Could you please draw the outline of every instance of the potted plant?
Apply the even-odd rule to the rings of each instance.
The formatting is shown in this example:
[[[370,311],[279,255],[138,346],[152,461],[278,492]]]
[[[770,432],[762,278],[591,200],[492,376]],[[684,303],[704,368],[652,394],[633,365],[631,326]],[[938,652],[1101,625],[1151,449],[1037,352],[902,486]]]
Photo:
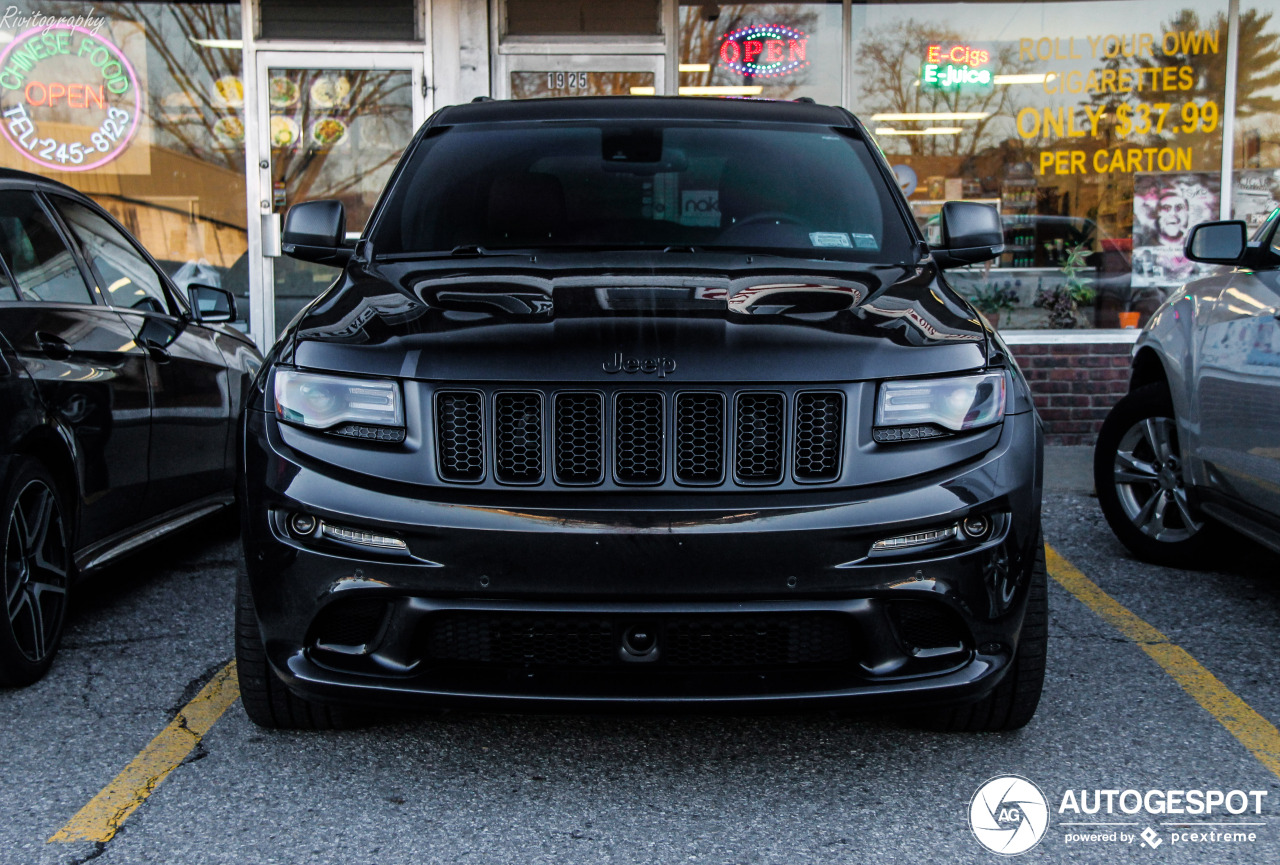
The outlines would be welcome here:
[[[975,308],[985,316],[994,328],[998,328],[1001,324],[1003,318],[1017,305],[1019,297],[1017,291],[1009,285],[999,287],[988,279],[978,286],[976,292],[968,298]]]
[[[1053,286],[1040,289],[1035,300],[1035,306],[1045,309],[1048,313],[1049,326],[1055,328],[1074,328],[1079,325],[1078,314],[1080,305],[1092,304],[1096,293],[1092,286],[1093,280],[1079,275],[1086,267],[1085,259],[1089,252],[1087,244],[1078,244],[1066,249],[1060,268],[1064,280]],[[1052,253],[1057,247],[1046,243]]]

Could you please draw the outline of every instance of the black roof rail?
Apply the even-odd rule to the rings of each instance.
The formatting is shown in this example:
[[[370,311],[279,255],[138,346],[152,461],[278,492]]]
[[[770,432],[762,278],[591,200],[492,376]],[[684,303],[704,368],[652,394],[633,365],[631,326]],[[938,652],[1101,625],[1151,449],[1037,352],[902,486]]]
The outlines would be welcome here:
[[[470,102],[475,103],[491,102],[495,101],[493,97],[484,95],[474,97]]]
[[[798,103],[811,104],[816,104],[816,101],[811,97],[806,96],[802,96],[795,99],[794,101]]]

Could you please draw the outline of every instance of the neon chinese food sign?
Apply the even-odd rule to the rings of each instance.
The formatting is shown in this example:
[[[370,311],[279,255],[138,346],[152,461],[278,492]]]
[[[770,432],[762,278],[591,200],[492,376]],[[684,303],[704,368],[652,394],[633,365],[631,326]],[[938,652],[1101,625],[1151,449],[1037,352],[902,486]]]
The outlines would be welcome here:
[[[114,160],[125,150],[137,130],[142,106],[137,74],[119,47],[83,27],[65,25],[29,29],[15,37],[0,55],[0,132],[24,157],[44,167],[62,171],[82,171],[100,167]]]
[[[806,33],[785,25],[751,25],[726,33],[722,38],[719,51],[720,65],[744,76],[763,78],[778,78],[792,73],[810,64],[806,57],[808,37]]]
[[[923,86],[938,89],[951,89],[964,85],[990,86],[994,80],[990,69],[978,68],[987,64],[991,58],[990,51],[966,45],[955,45],[947,47],[940,45],[929,45],[926,50],[925,63],[922,68],[921,81]]]

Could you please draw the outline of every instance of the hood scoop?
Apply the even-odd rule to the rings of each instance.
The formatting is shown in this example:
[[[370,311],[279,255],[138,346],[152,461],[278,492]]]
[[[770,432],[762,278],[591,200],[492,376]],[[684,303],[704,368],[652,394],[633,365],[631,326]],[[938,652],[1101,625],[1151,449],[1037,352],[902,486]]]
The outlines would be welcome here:
[[[523,280],[509,284],[486,280],[469,284],[466,279],[418,284],[416,292],[430,308],[460,315],[450,317],[466,319],[490,317],[500,320],[533,321],[564,317],[598,316],[604,314],[649,316],[662,314],[724,316],[827,316],[856,309],[869,292],[865,285],[852,281],[827,281],[815,283],[712,279],[696,285],[659,285],[614,278],[608,287],[599,287],[599,280]]]

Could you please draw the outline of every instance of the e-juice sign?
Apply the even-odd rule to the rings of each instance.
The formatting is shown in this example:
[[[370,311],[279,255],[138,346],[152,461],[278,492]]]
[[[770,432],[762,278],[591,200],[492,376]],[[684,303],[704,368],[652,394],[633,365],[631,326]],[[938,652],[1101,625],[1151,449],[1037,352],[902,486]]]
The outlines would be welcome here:
[[[980,68],[990,62],[991,56],[989,50],[963,45],[935,45],[927,46],[921,77],[922,85],[929,88],[942,89],[952,89],[965,85],[990,86],[994,80],[991,70]]]
[[[719,54],[721,65],[745,76],[761,78],[777,78],[794,72],[808,65],[807,52],[808,35],[802,31],[783,25],[751,25],[726,33],[722,39]]]
[[[30,161],[54,170],[77,171],[93,169],[111,162],[123,152],[137,131],[141,106],[138,78],[127,58],[117,46],[83,27],[63,25],[32,29],[16,36],[0,55],[0,133]]]

